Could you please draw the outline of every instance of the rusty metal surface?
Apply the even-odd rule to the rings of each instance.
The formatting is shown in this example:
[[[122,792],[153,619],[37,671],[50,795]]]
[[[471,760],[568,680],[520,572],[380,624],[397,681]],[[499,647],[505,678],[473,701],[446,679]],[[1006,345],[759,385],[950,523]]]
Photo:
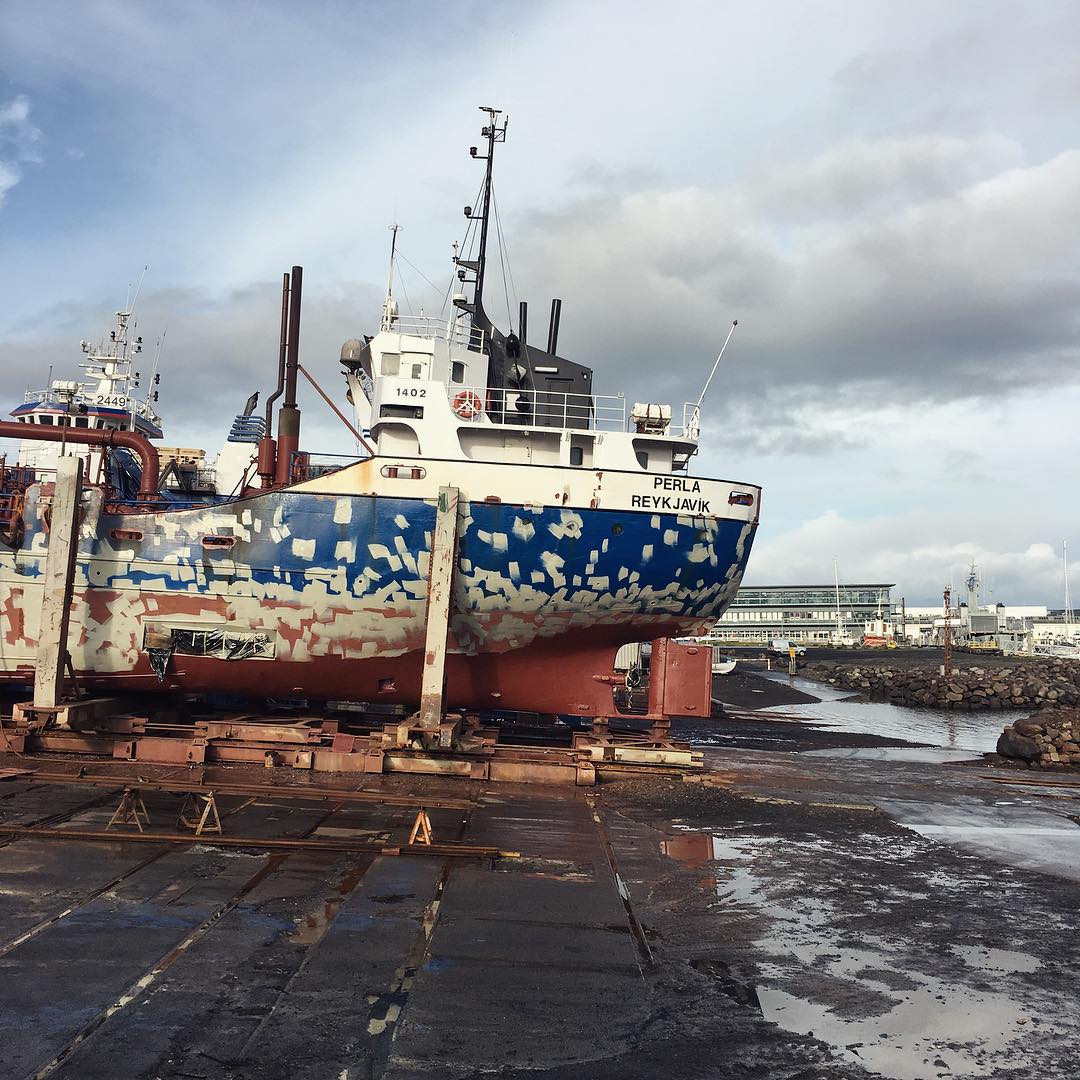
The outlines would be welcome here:
[[[175,792],[199,792],[212,790],[220,795],[259,796],[269,800],[372,803],[408,807],[423,805],[465,810],[475,805],[475,800],[440,796],[405,795],[389,791],[363,790],[335,787],[321,787],[308,784],[240,783],[210,779],[191,781],[180,779],[146,779],[128,770],[112,775],[52,773],[30,770],[35,783],[74,785],[91,785],[111,787],[134,786],[147,790]]]
[[[275,838],[178,833],[151,832],[141,828],[136,832],[113,830],[86,830],[66,827],[0,825],[0,834],[13,837],[58,840],[65,842],[103,842],[124,843],[135,842],[180,845],[198,844],[207,847],[262,849],[274,851],[318,851],[339,853],[372,852],[388,856],[399,855],[423,855],[472,858],[517,858],[519,853],[482,845],[406,843],[398,845],[373,843],[356,840],[326,840],[295,838]]]
[[[289,767],[296,770],[323,773],[407,773],[477,780],[589,786],[604,769],[701,770],[702,756],[685,745],[657,735],[575,735],[570,746],[497,744],[497,729],[481,727],[477,717],[452,715],[429,729],[409,719],[366,734],[340,732],[338,718],[307,717],[286,721],[253,715],[196,719],[192,728],[127,714],[123,699],[98,699],[78,705],[86,711],[78,725],[96,730],[64,731],[51,728],[41,731],[25,723],[0,730],[0,744],[18,752],[57,752],[106,756],[137,765],[190,765],[240,763]]]

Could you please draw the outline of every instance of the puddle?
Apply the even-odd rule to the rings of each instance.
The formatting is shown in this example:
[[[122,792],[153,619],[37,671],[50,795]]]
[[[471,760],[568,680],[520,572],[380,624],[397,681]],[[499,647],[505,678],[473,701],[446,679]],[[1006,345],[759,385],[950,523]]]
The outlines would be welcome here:
[[[945,954],[928,942],[924,964],[912,964],[908,953],[901,954],[897,944],[872,934],[861,934],[857,948],[850,947],[851,935],[831,900],[805,891],[793,894],[790,881],[772,875],[778,838],[679,831],[660,842],[663,853],[687,868],[703,872],[702,881],[715,891],[720,918],[726,910],[747,926],[746,915],[765,916],[765,928],[756,935],[757,1000],[764,1018],[791,1032],[815,1037],[831,1045],[839,1058],[894,1080],[926,1080],[930,1077],[982,1077],[1024,1061],[1036,1017],[1008,992],[1028,990],[1009,977],[1039,969],[1041,961],[1021,953],[975,945],[954,945]],[[784,855],[812,862],[825,841],[783,839]],[[980,987],[994,985],[992,991],[962,982],[966,971]]]
[[[335,893],[322,901],[321,905],[297,919],[294,929],[288,933],[288,940],[297,945],[310,946],[317,944],[325,935],[344,901],[360,880],[367,866],[351,867],[333,886]]]
[[[1013,1040],[1026,1033],[1020,1022],[1028,1017],[1014,1002],[1004,996],[964,990],[920,975],[925,985],[914,991],[904,992],[886,1013],[859,1019],[840,1018],[829,1003],[797,997],[778,989],[758,987],[758,998],[765,1018],[790,1031],[814,1037],[831,1044],[844,1059],[896,1080],[926,1080],[928,1076],[985,1077],[1010,1063],[1008,1049]]]
[[[1033,972],[1042,967],[1042,961],[1035,957],[1020,952],[989,947],[964,945],[953,945],[950,950],[971,967],[988,972]]]
[[[840,692],[831,687],[810,680],[774,674],[765,676],[822,699],[818,702],[774,707],[775,715],[808,720],[834,731],[874,735],[976,753],[993,752],[1004,725],[1029,714],[1029,710],[989,710],[985,712],[962,712],[950,710],[916,709],[884,702],[851,700],[851,691]]]
[[[975,751],[955,750],[939,747],[870,747],[864,748],[838,747],[801,752],[801,757],[825,757],[847,759],[942,764],[952,762],[978,760],[979,756]]]

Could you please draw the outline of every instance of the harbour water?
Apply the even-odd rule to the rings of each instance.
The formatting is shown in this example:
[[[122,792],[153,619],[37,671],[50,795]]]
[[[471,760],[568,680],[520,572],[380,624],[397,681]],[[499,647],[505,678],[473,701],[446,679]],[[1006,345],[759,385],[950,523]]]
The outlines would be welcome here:
[[[763,677],[782,682],[822,700],[815,703],[781,706],[769,710],[771,714],[809,721],[820,727],[846,733],[872,735],[952,750],[980,753],[992,752],[1003,727],[1013,720],[1028,714],[1024,711],[1001,711],[967,712],[948,710],[917,709],[880,702],[859,700],[848,691],[843,691],[806,679],[772,673]]]

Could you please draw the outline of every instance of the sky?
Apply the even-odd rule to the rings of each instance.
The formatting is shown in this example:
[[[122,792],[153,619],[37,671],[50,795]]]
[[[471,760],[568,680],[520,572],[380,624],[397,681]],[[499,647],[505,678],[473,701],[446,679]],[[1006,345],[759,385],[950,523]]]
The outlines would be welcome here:
[[[480,142],[481,104],[503,108],[510,126],[497,160],[495,190],[511,273],[487,298],[495,316],[526,298],[538,327],[554,295],[564,300],[559,352],[595,368],[596,391],[676,404],[696,399],[733,319],[740,322],[706,400],[696,474],[762,484],[762,518],[746,581],[757,584],[832,580],[892,582],[909,603],[933,603],[976,562],[987,600],[1062,605],[1062,540],[1072,539],[1080,563],[1080,444],[1080,7],[1074,3],[781,2],[557,3],[172,2],[5,0],[0,5],[0,385],[14,408],[27,388],[75,367],[80,339],[101,337],[147,265],[136,311],[147,343],[166,335],[160,405],[168,444],[218,446],[247,396],[274,383],[282,271],[304,265],[301,361],[336,398],[344,393],[337,356],[344,339],[374,332],[385,287],[390,223],[400,223],[402,309],[438,313],[451,277],[450,256],[481,178],[467,148]],[[326,407],[304,388],[304,441],[312,450],[348,451],[348,437]]]

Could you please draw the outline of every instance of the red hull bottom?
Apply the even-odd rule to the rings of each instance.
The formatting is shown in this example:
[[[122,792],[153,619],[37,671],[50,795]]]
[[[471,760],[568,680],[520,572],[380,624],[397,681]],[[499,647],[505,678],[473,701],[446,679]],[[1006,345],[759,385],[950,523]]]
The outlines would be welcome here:
[[[174,654],[164,680],[159,680],[142,657],[134,670],[107,676],[98,672],[77,672],[80,686],[99,694],[134,693],[223,693],[264,697],[302,697],[310,699],[380,702],[414,706],[420,701],[423,653],[416,651],[396,656],[350,659],[317,656],[303,662],[243,660],[231,661]],[[612,685],[595,678],[611,675],[618,648],[627,642],[627,627],[623,625],[576,630],[514,650],[468,656],[452,653],[446,655],[446,708],[497,709],[591,716],[607,715],[613,711]],[[686,620],[656,620],[639,629],[645,637],[673,637],[689,633]],[[32,667],[7,674],[7,680],[32,678]]]

